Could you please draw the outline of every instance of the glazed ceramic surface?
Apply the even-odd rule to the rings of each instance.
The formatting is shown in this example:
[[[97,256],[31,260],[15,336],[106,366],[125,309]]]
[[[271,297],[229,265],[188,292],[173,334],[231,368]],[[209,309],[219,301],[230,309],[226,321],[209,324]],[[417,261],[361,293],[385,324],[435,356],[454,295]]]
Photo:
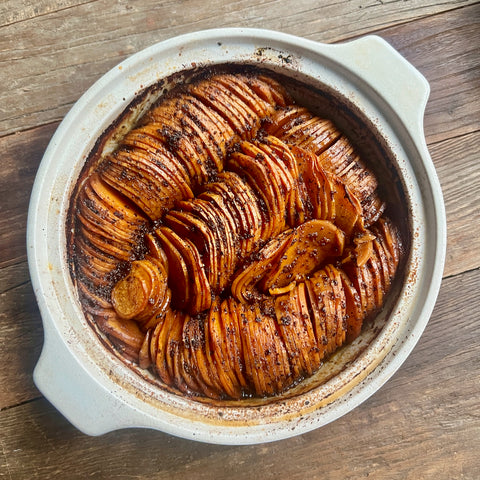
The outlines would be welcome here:
[[[344,44],[326,45],[276,32],[250,29],[220,29],[187,34],[155,45],[129,58],[106,74],[83,95],[62,122],[50,143],[39,168],[30,203],[27,240],[29,264],[32,281],[44,324],[45,342],[34,375],[35,383],[48,400],[81,431],[95,435],[126,427],[154,428],[181,437],[212,443],[241,444],[268,442],[301,434],[330,422],[350,411],[379,389],[403,363],[422,334],[432,311],[441,282],[446,244],[446,224],[441,190],[424,140],[423,116],[430,89],[424,77],[382,39],[372,36]],[[146,376],[129,367],[103,345],[85,319],[69,272],[65,229],[71,194],[85,162],[97,141],[144,89],[185,70],[224,63],[252,64],[287,75],[320,89],[325,88],[358,112],[389,152],[386,168],[393,169],[401,182],[409,225],[410,247],[403,279],[370,330],[333,357],[329,366],[302,386],[274,399],[233,402],[206,402],[184,397],[160,388]],[[133,110],[129,121],[133,122],[156,97],[152,94]],[[104,148],[114,148],[114,140]]]

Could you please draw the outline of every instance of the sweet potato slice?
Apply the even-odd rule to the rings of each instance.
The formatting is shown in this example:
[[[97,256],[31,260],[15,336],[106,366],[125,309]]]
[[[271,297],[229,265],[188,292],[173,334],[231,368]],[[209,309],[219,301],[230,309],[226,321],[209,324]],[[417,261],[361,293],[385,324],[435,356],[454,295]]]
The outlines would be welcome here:
[[[318,352],[321,360],[326,356],[326,346],[328,342],[327,338],[326,323],[326,309],[323,304],[323,297],[318,287],[314,283],[315,280],[309,279],[304,282],[305,288],[306,298],[310,312],[310,318]]]
[[[305,148],[317,155],[321,153],[332,144],[340,137],[341,133],[331,121],[314,116],[304,107],[294,105],[278,111],[272,117],[272,123],[267,128],[268,133],[277,136],[287,143],[294,144],[301,148]]]
[[[179,97],[171,97],[164,101],[157,107],[148,113],[148,121],[162,124],[173,131],[182,133],[194,147],[198,156],[205,165],[208,176],[209,178],[217,171],[223,169],[223,157],[220,146],[217,143],[216,139],[207,128],[202,128],[202,122],[210,122],[196,106],[198,99],[185,93]]]
[[[205,322],[205,316],[198,316],[187,316],[185,320],[183,335],[183,342],[185,346],[189,351],[189,355],[191,362],[191,372],[200,388],[200,392],[208,397],[216,399],[221,398],[221,387],[212,376],[209,370],[209,364],[206,355]]]
[[[184,381],[180,374],[177,362],[179,355],[180,348],[182,347],[182,339],[183,323],[185,319],[184,315],[179,312],[175,312],[171,327],[168,333],[168,337],[164,347],[165,351],[164,355],[166,368],[168,372],[168,375],[171,379],[172,384],[176,386],[179,390],[184,391]]]
[[[120,261],[116,258],[103,251],[91,243],[82,235],[77,235],[76,244],[76,250],[77,254],[75,259],[77,272],[80,278],[90,283],[97,288],[108,290],[112,283],[112,273],[120,266]]]
[[[275,298],[275,310],[278,330],[281,335],[288,355],[290,367],[292,374],[293,380],[299,379],[306,375],[311,375],[314,370],[314,365],[310,357],[311,346],[304,325],[300,308],[297,299],[298,291],[295,289],[287,294]]]
[[[344,271],[340,269],[339,271],[342,283],[342,285],[345,297],[347,321],[346,341],[350,342],[357,338],[360,333],[364,319],[362,309],[360,297],[354,285]]]
[[[216,291],[221,293],[228,284],[235,268],[236,262],[234,247],[235,242],[233,230],[226,214],[222,209],[218,209],[215,203],[197,196],[196,203],[200,204],[206,219],[208,216],[208,224],[213,226],[213,230],[219,250],[220,254],[215,260],[216,260],[220,274],[218,280]]]
[[[290,105],[286,107],[277,109],[270,117],[265,126],[266,132],[270,135],[283,139],[287,136],[287,132],[294,126],[312,118],[311,114],[307,108],[297,105]]]
[[[169,339],[170,331],[178,320],[174,311],[168,310],[163,321],[156,326],[152,336],[150,353],[153,360],[156,371],[162,381],[167,385],[172,385],[173,381],[173,378],[168,368],[167,349]]]
[[[155,231],[155,232],[159,239],[168,261],[168,283],[170,288],[174,294],[172,298],[172,305],[176,308],[187,308],[189,299],[190,299],[192,294],[188,268],[182,255],[176,247],[171,241],[170,236],[166,235],[164,229],[160,228]]]
[[[164,247],[171,245],[176,250],[186,266],[186,275],[184,278],[188,285],[188,295],[181,299],[180,303],[185,305],[185,307],[190,314],[194,315],[203,311],[210,307],[212,300],[211,288],[205,270],[203,262],[195,245],[186,238],[182,238],[167,227],[161,227],[156,231],[161,233],[161,240],[166,239],[167,242]],[[182,292],[175,291],[172,287],[175,299],[181,296]]]
[[[243,75],[230,75],[227,74],[223,75],[217,75],[214,80],[232,92],[236,96],[242,100],[258,117],[262,118],[268,115],[271,109],[271,105],[266,102],[251,89],[247,85],[247,78]]]
[[[243,257],[247,252],[245,243],[244,232],[247,222],[243,210],[237,209],[236,200],[228,186],[222,182],[216,182],[206,186],[206,190],[199,195],[198,198],[209,201],[217,214],[222,217],[227,229],[232,250],[231,266],[232,272],[236,267],[239,259]]]
[[[249,259],[238,273],[234,277],[231,284],[231,294],[240,302],[250,302],[259,296],[259,292],[255,288],[257,284],[278,262],[286,248],[292,240],[291,231],[287,231],[274,238],[263,247]]]
[[[195,367],[195,362],[188,344],[185,340],[186,334],[186,330],[188,317],[186,317],[183,323],[182,338],[182,347],[179,354],[179,370],[189,390],[188,395],[200,395],[204,389],[198,377],[198,371]]]
[[[273,112],[275,107],[284,107],[292,102],[291,98],[285,88],[276,80],[266,75],[250,75],[245,77],[245,82],[249,87],[254,92],[271,106],[270,112]]]
[[[242,390],[247,393],[249,392],[250,385],[248,381],[246,370],[245,359],[243,348],[241,332],[241,326],[237,312],[237,303],[232,297],[228,297],[222,304],[222,309],[221,316],[227,341],[228,352],[233,364],[235,373],[239,383],[242,387]]]
[[[258,115],[252,115],[252,111],[248,112],[239,97],[211,82],[202,82],[198,84],[193,84],[188,87],[189,93],[196,97],[223,117],[229,124],[235,133],[242,138],[249,138],[256,135],[260,122]]]
[[[111,299],[114,309],[121,318],[128,319],[145,319],[155,313],[155,308],[160,305],[166,293],[167,287],[167,275],[164,269],[148,260],[139,260],[132,262],[130,272],[116,284],[112,291]]]
[[[276,196],[276,210],[272,217],[270,233],[266,234],[262,237],[266,240],[272,236],[276,235],[285,229],[286,221],[286,216],[285,212],[286,206],[289,201],[290,193],[294,187],[293,183],[290,179],[288,170],[276,159],[274,154],[268,147],[264,147],[264,151],[255,145],[245,143],[246,147],[245,150],[250,156],[254,156],[255,160],[262,163],[265,168],[266,174],[270,179],[270,183]]]
[[[243,333],[242,337],[243,349],[245,356],[245,360],[246,370],[254,386],[255,393],[260,396],[271,395],[273,391],[272,385],[268,378],[268,373],[260,338],[257,325],[262,321],[262,317],[257,317],[256,306],[240,304],[237,308],[240,310],[240,315]]]
[[[79,206],[77,211],[79,220],[88,228],[89,226],[99,229],[105,236],[110,238],[115,241],[127,242],[133,249],[140,238],[140,228],[145,222],[145,220],[137,216],[134,211],[124,207],[120,198],[103,198],[98,194],[96,190],[101,190],[106,191],[106,186],[102,184],[97,175],[95,175],[86,182],[80,193],[78,198]]]
[[[125,347],[129,347],[134,357],[137,357],[143,342],[145,334],[140,329],[137,323],[131,320],[123,319],[119,318],[114,310],[110,309],[106,309],[102,314],[96,317],[96,322],[108,336],[121,342]]]
[[[332,187],[330,180],[323,169],[318,165],[318,159],[315,154],[311,152],[292,145],[290,148],[295,157],[299,174],[298,185],[299,190],[304,192],[303,194],[304,198],[302,203],[308,207],[303,209],[306,213],[305,219],[320,219],[334,221],[334,209],[332,212],[332,197],[331,193]]]
[[[319,220],[311,220],[304,223],[292,231],[291,240],[283,251],[280,260],[275,267],[266,272],[260,286],[265,290],[283,287],[294,281],[301,281],[322,265],[327,259],[340,256],[343,251],[345,238],[343,233],[329,221]]]
[[[219,271],[219,265],[218,261],[221,247],[218,240],[218,236],[215,235],[215,223],[205,216],[203,211],[196,202],[181,202],[177,205],[180,211],[171,211],[166,217],[166,223],[170,222],[172,226],[182,221],[187,227],[189,231],[188,235],[184,232],[189,239],[195,244],[203,260],[208,280],[214,291],[217,289],[220,272]],[[173,218],[177,219],[174,222]]]
[[[137,210],[130,205],[128,201],[114,189],[101,180],[98,174],[93,174],[87,181],[79,196],[79,203],[77,211],[78,228],[82,233],[83,238],[88,240],[89,244],[107,256],[122,261],[128,261],[135,255],[138,249],[138,242],[146,223],[146,218]],[[77,253],[77,259],[83,255],[80,249]]]
[[[322,343],[322,347],[324,351],[324,355],[330,355],[337,348],[336,341],[337,325],[338,319],[335,304],[335,294],[329,276],[326,271],[323,269],[318,271],[308,280],[310,283],[308,290],[310,302],[314,305],[316,303],[315,309],[322,315],[320,323],[316,325],[322,328],[316,332],[321,333],[321,338],[317,337]]]
[[[392,281],[386,253],[385,252],[383,246],[376,237],[372,242],[374,252],[377,258],[378,266],[381,275],[384,292],[388,292]]]
[[[218,334],[223,340],[222,347],[223,357],[229,371],[230,376],[235,377],[232,379],[233,384],[237,385],[236,390],[236,394],[241,395],[242,392],[248,385],[243,373],[244,371],[244,364],[242,355],[241,340],[239,336],[239,330],[234,317],[229,307],[229,302],[234,299],[228,298],[221,302],[219,307],[218,328]]]
[[[228,185],[235,197],[237,209],[244,213],[245,224],[242,237],[245,241],[245,253],[248,254],[257,249],[262,239],[262,232],[264,220],[262,214],[259,202],[252,188],[247,181],[243,179],[237,174],[233,172],[223,172],[217,177]]]
[[[225,231],[225,226],[218,217],[212,210],[209,202],[197,197],[192,203],[192,210],[205,225],[205,230],[208,234],[210,238],[209,245],[212,247],[206,254],[209,258],[207,262],[210,269],[210,283],[215,292],[219,292],[223,289],[224,283],[229,279],[225,277],[228,273],[225,266],[229,260],[224,258],[223,253],[227,254],[229,246],[229,240]]]
[[[334,307],[336,314],[336,323],[337,327],[335,336],[337,348],[338,347],[342,346],[345,341],[346,337],[347,324],[346,323],[347,319],[346,300],[345,294],[342,283],[340,272],[332,263],[325,266],[325,270],[330,279],[330,283],[332,287],[333,295]]]
[[[310,360],[312,372],[316,371],[319,367],[322,359],[317,343],[314,331],[311,315],[311,311],[309,307],[309,302],[307,296],[308,295],[306,286],[304,282],[301,282],[296,289],[296,298],[299,314],[300,312],[300,318],[303,322],[303,328],[305,333],[306,345],[304,348]]]
[[[267,240],[282,230],[284,223],[284,211],[285,201],[281,196],[280,189],[276,178],[271,176],[271,171],[263,160],[264,156],[260,158],[239,152],[235,152],[231,156],[227,167],[245,178],[250,185],[260,203],[263,221],[261,238]],[[243,145],[246,150],[248,148],[246,142]]]
[[[332,195],[335,201],[335,210],[334,219],[335,223],[340,229],[344,231],[347,236],[350,236],[356,228],[363,230],[362,206],[359,201],[346,185],[335,176],[331,176],[330,180],[332,184]]]
[[[326,119],[322,119],[318,117],[314,117],[304,133],[303,138],[298,138],[297,145],[302,148],[307,148],[317,155],[321,154],[324,151],[340,137],[341,133],[331,121]],[[297,132],[292,132],[293,136],[295,136]]]
[[[224,392],[232,398],[240,398],[241,394],[241,389],[231,364],[226,345],[226,339],[223,332],[221,322],[221,317],[220,300],[216,299],[213,303],[208,315],[209,339],[209,344],[212,352],[214,363],[217,369],[217,373]]]
[[[388,249],[392,257],[394,265],[394,269],[395,271],[400,259],[401,253],[403,247],[400,235],[397,229],[393,224],[388,218],[382,218],[376,224],[383,235],[384,240],[384,244]]]
[[[163,170],[179,184],[185,183],[190,184],[191,178],[188,171],[182,162],[180,162],[167,148],[159,135],[151,135],[152,129],[148,126],[143,126],[135,129],[128,133],[122,141],[122,146],[127,147],[126,151],[132,151],[133,148],[138,152],[143,150],[146,154],[140,156],[140,160],[144,163],[144,167],[147,168],[154,166]]]
[[[252,368],[255,368],[258,380],[258,384],[261,389],[256,391],[259,396],[272,395],[282,391],[284,387],[289,370],[284,368],[285,364],[288,368],[288,356],[286,351],[276,332],[275,320],[261,311],[259,304],[256,304],[252,309],[252,315],[250,315],[248,324],[249,330],[249,337],[253,360],[253,364]]]

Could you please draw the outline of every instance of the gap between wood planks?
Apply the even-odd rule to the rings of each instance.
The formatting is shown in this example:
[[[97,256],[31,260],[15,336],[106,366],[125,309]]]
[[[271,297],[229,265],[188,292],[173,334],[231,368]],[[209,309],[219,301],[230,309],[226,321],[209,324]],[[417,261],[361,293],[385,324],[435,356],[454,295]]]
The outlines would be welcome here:
[[[336,44],[351,41],[364,36],[375,35],[382,36],[382,32],[384,32],[389,29],[397,28],[420,21],[427,19],[432,19],[439,16],[457,11],[474,6],[476,3],[470,4],[461,5],[448,9],[430,14],[426,14],[422,16],[417,17],[414,19],[406,19],[397,23],[393,23],[387,26],[380,26],[371,30],[366,34],[362,34],[347,36],[343,39],[338,41],[332,42]],[[397,0],[395,1],[399,2],[402,0]],[[381,1],[382,5],[385,3]],[[367,5],[366,9],[370,7]]]
[[[21,407],[28,404],[41,400],[43,400],[46,398],[42,396],[44,395],[38,395],[38,396],[19,402],[11,405],[5,406],[0,408],[0,413],[4,412],[13,408]]]
[[[18,24],[32,19],[33,18],[37,18],[71,9],[83,5],[96,2],[98,0],[87,0],[87,1],[71,3],[65,2],[65,5],[55,9],[46,9],[41,12],[41,1],[34,2],[34,7],[30,6],[30,8],[24,5],[15,19],[15,13],[6,14],[0,10],[0,16],[5,15],[7,23],[0,25],[0,28]],[[3,8],[8,10],[8,4],[5,0]],[[59,1],[60,5],[63,3]],[[24,16],[18,19],[22,15]],[[14,1],[17,3],[17,0]]]

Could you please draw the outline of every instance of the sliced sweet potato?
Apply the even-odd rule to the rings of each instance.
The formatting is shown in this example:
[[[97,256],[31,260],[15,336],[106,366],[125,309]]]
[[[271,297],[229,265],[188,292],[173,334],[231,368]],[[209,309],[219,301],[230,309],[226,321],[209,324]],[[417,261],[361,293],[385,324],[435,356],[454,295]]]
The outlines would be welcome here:
[[[304,376],[311,369],[308,354],[302,351],[303,346],[305,345],[303,323],[299,309],[296,303],[296,288],[287,294],[276,297],[274,305],[278,330],[283,341],[289,360],[290,369],[294,379],[298,379]]]
[[[241,333],[241,327],[237,313],[237,303],[232,297],[228,297],[222,304],[221,316],[222,320],[222,324],[225,334],[227,349],[238,381],[241,386],[243,391],[248,392],[249,386],[246,374],[245,359],[243,352]]]
[[[161,243],[162,248],[166,255],[168,262],[168,284],[173,293],[172,304],[175,308],[187,308],[189,299],[190,299],[192,294],[188,268],[182,255],[172,242],[169,236],[165,234],[163,229],[159,228],[155,232]]]
[[[310,302],[321,316],[320,321],[316,320],[316,327],[322,327],[315,331],[322,336],[317,338],[321,343],[320,349],[323,349],[323,355],[329,355],[337,349],[336,339],[338,319],[335,304],[335,293],[328,274],[324,269],[315,272],[308,281],[310,284],[307,289]]]
[[[291,231],[287,231],[274,238],[263,247],[249,259],[238,273],[233,277],[231,285],[231,294],[240,302],[249,302],[258,297],[258,293],[255,287],[257,284],[278,263],[285,249],[290,243],[292,239]]]
[[[220,300],[216,299],[212,304],[212,308],[209,311],[207,322],[209,329],[209,343],[214,363],[216,367],[218,377],[224,391],[230,398],[239,398],[241,395],[241,389],[231,364],[229,356],[226,347],[226,339],[223,333],[221,322]]]
[[[325,265],[325,270],[330,279],[333,295],[334,307],[336,318],[336,331],[335,338],[337,347],[342,346],[346,338],[347,322],[346,298],[342,283],[340,271],[332,264]]]
[[[143,312],[147,308],[149,299],[150,292],[152,287],[151,278],[144,269],[139,261],[132,263],[131,269],[128,275],[116,284],[112,291],[112,303],[117,313],[121,318],[128,319],[132,319]]]
[[[364,318],[363,315],[361,302],[359,294],[354,285],[344,271],[340,269],[339,271],[345,297],[347,321],[346,341],[349,342],[353,341],[360,334]]]
[[[246,110],[245,106],[239,97],[211,82],[202,82],[198,84],[193,84],[188,87],[189,93],[196,97],[223,117],[229,124],[235,133],[241,138],[251,138],[256,135],[260,124],[260,120],[258,116],[251,111]]]
[[[220,386],[216,384],[209,371],[209,365],[206,356],[205,321],[205,316],[187,316],[185,320],[183,335],[183,342],[186,348],[189,352],[189,356],[191,363],[191,372],[200,388],[200,392],[210,398],[220,398],[221,392]]]
[[[306,298],[310,312],[310,318],[314,335],[320,358],[323,360],[326,354],[326,346],[328,343],[326,325],[326,309],[323,303],[323,296],[319,288],[319,286],[314,284],[314,280],[308,278],[305,282],[305,288]]]
[[[313,153],[293,145],[290,148],[295,157],[299,171],[298,188],[304,191],[304,195],[303,204],[309,206],[303,210],[307,213],[305,219],[320,219],[334,221],[335,211],[331,201],[335,201],[331,194],[332,186],[330,179],[319,165],[317,156]]]
[[[137,323],[131,320],[123,319],[119,318],[114,310],[106,310],[101,315],[96,316],[96,322],[102,329],[106,333],[111,337],[121,342],[132,349],[137,357],[143,342],[145,334],[140,329]]]
[[[167,253],[167,248],[173,247],[172,252],[176,251],[183,261],[186,268],[186,272],[182,271],[184,281],[188,284],[188,288],[184,292],[185,296],[182,295],[183,292],[174,290],[172,285],[171,288],[174,296],[172,300],[186,306],[184,308],[192,315],[202,312],[210,307],[212,300],[211,288],[205,270],[203,262],[197,249],[193,243],[186,238],[182,238],[173,231],[167,227],[161,227],[156,231],[160,238],[164,242],[164,249]],[[171,271],[169,278],[174,272]],[[171,265],[170,258],[169,265]]]
[[[340,256],[343,251],[345,238],[343,233],[332,222],[321,220],[310,220],[291,231],[291,240],[283,251],[280,259],[276,265],[265,274],[260,285],[263,290],[283,287],[294,281],[301,281],[322,265],[327,259]]]
[[[188,230],[188,234],[184,230],[184,233],[194,244],[201,255],[203,260],[208,280],[214,291],[217,289],[220,272],[219,271],[219,258],[221,246],[215,233],[215,225],[204,213],[197,203],[191,202],[181,202],[177,205],[180,211],[171,211],[166,217],[166,223],[171,225],[176,229],[181,221]]]
[[[305,344],[303,348],[305,352],[308,356],[310,361],[310,367],[313,373],[319,368],[322,358],[320,354],[320,350],[317,344],[309,306],[308,294],[305,282],[301,282],[296,289],[296,298],[299,317],[303,322],[303,329],[305,333]]]
[[[232,92],[236,96],[242,100],[258,117],[266,117],[271,109],[271,104],[267,103],[264,99],[259,96],[247,85],[248,79],[243,75],[238,74],[234,75],[224,74],[226,75],[217,75],[214,80]],[[272,97],[271,102],[274,101]]]
[[[280,189],[277,178],[272,175],[271,171],[265,163],[263,155],[257,158],[241,152],[235,152],[231,156],[227,167],[245,178],[246,178],[259,201],[261,206],[260,210],[263,218],[262,226],[263,226],[261,238],[266,240],[277,234],[282,230],[285,223],[284,213],[285,201],[281,196]],[[243,145],[246,150],[248,145],[246,142]]]
[[[275,107],[284,107],[292,102],[291,98],[285,88],[276,80],[266,75],[250,75],[244,77],[244,82],[261,98],[270,105],[270,115],[275,109]]]
[[[289,105],[284,108],[279,108],[270,116],[269,120],[266,124],[265,129],[269,135],[277,137],[284,140],[289,130],[296,125],[304,122],[302,121],[307,121],[313,117],[307,108],[297,105]]]

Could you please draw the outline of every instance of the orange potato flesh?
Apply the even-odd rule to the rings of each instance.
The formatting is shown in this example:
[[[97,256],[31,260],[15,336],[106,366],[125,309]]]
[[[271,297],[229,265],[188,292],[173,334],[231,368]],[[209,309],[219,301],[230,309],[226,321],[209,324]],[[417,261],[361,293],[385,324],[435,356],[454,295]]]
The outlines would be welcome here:
[[[286,249],[283,250],[281,257],[274,268],[269,271],[263,278],[261,284],[261,289],[266,290],[273,288],[283,287],[294,281],[302,281],[329,258],[341,256],[344,246],[345,238],[343,233],[331,222],[320,220],[312,220],[302,224],[291,233],[291,240]]]
[[[112,303],[117,313],[121,318],[128,319],[132,319],[142,312],[146,307],[148,303],[148,296],[151,286],[148,278],[144,278],[136,272],[135,266],[132,266],[132,270],[129,275],[116,284],[112,292]]]
[[[233,279],[231,285],[231,292],[234,298],[241,302],[249,302],[257,296],[255,287],[260,280],[277,264],[287,245],[292,241],[291,231],[286,231],[266,244],[245,266]]]

